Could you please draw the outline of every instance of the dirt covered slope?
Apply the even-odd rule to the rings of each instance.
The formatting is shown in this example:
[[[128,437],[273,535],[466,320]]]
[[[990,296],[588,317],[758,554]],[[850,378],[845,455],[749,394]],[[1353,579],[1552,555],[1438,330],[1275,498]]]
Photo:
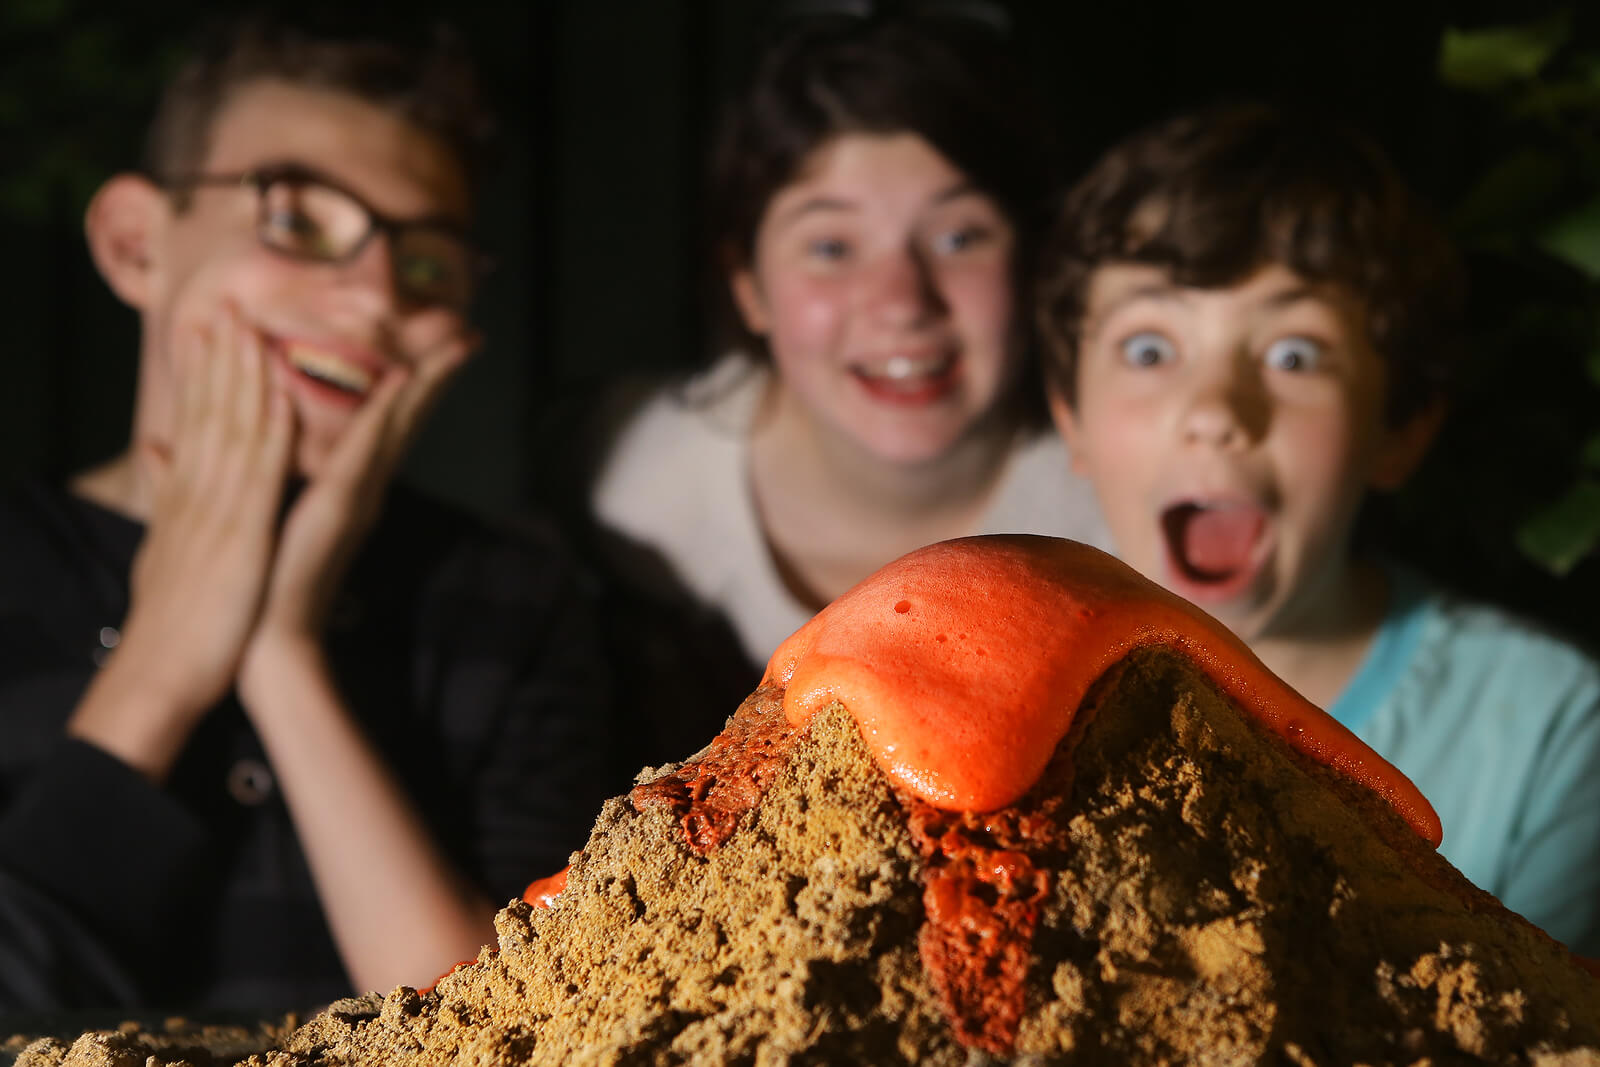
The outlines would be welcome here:
[[[256,1067],[487,1064],[1328,1064],[1600,1064],[1600,984],[1558,944],[1471,885],[1432,849],[1438,823],[1410,784],[1255,664],[1198,648],[1206,621],[1162,600],[1150,612],[1125,606],[1142,594],[1116,565],[1069,543],[1011,539],[933,549],[935,566],[867,589],[880,602],[856,600],[857,630],[804,629],[713,744],[685,763],[646,773],[630,795],[609,800],[551,907],[511,904],[496,919],[497,944],[423,994],[409,989],[336,1003],[269,1051],[238,1061]],[[114,1043],[36,1044],[18,1064],[143,1065],[135,1034]],[[1052,635],[1051,618],[1078,620],[1074,646],[1040,657],[1005,629]],[[964,810],[940,799],[1019,781],[1026,787],[987,811]],[[968,705],[983,724],[973,745],[945,745]],[[1038,756],[1011,733],[1064,724]],[[973,665],[933,689],[921,683],[949,666],[958,643]],[[1001,591],[984,630],[970,590]],[[796,698],[830,692],[838,700],[796,715]],[[967,586],[947,580],[977,557],[980,564]],[[1026,673],[1035,658],[1054,674],[1043,681]],[[1049,706],[1049,695],[1071,690],[1070,707]],[[936,659],[905,656],[919,641]]]
[[[1176,655],[1137,652],[1101,683],[1041,782],[1012,809],[985,817],[939,813],[889,787],[842,708],[823,713],[801,732],[783,723],[774,691],[757,692],[736,719],[763,741],[765,792],[725,761],[721,788],[757,801],[712,848],[692,844],[693,811],[646,790],[609,802],[553,909],[514,904],[498,916],[499,950],[441,980],[434,992],[341,1002],[251,1065],[418,1064],[1155,1063],[1600,1063],[1600,986],[1554,943],[1469,885],[1385,807],[1250,722]],[[1002,857],[1012,877],[970,877],[971,856]],[[954,886],[931,908],[930,882],[955,867]],[[942,934],[928,920],[935,908],[965,916]],[[692,766],[670,780],[693,785]]]
[[[760,801],[721,845],[699,854],[670,804],[611,802],[555,909],[510,908],[500,916],[500,954],[443,980],[433,998],[391,1000],[377,1019],[291,1043],[308,1054],[326,1040],[330,1051],[299,1062],[447,1063],[475,1048],[536,1063],[1050,1063],[1241,1063],[1274,1054],[1294,1063],[1409,1063],[1474,1057],[1508,1064],[1600,1045],[1600,987],[1554,943],[1470,886],[1383,806],[1254,726],[1174,655],[1137,653],[1106,682],[1038,786],[1007,814],[942,818],[981,848],[999,836],[1043,876],[1041,893],[1027,879],[971,881],[955,890],[979,943],[938,946],[927,919],[929,873],[956,861],[926,846],[929,809],[889,788],[842,709],[815,718]],[[1006,976],[1003,922],[985,922],[1010,897],[1037,913],[1020,975]],[[1006,1012],[1013,985],[1021,993],[1010,1043],[983,1023]],[[770,691],[747,702],[740,715],[772,718],[777,706]]]

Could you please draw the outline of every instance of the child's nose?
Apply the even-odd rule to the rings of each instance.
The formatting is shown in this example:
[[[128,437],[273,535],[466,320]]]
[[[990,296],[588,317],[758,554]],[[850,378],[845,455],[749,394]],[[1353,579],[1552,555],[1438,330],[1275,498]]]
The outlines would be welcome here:
[[[860,290],[870,314],[881,321],[895,326],[916,326],[938,314],[944,306],[928,264],[914,247],[883,253],[873,265],[870,277]]]
[[[1211,375],[1198,382],[1182,415],[1182,428],[1185,441],[1226,448],[1243,447],[1261,439],[1266,431],[1270,413],[1266,395],[1257,377],[1240,367],[1227,372]]]
[[[335,284],[346,301],[356,305],[375,318],[381,318],[401,308],[405,301],[399,286],[391,242],[387,234],[380,231],[373,234],[352,259],[336,266]]]

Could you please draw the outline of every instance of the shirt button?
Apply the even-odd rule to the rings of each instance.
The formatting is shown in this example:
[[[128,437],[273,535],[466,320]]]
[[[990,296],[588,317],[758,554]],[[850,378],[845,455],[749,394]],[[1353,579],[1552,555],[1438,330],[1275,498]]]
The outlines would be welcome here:
[[[103,666],[109,656],[110,651],[120,643],[120,632],[116,627],[106,626],[101,628],[98,633],[98,646],[92,649],[90,653],[92,661],[97,667]]]
[[[257,806],[265,802],[273,793],[274,781],[271,769],[259,760],[244,758],[236,762],[230,769],[227,776],[227,790],[238,803],[247,806]]]

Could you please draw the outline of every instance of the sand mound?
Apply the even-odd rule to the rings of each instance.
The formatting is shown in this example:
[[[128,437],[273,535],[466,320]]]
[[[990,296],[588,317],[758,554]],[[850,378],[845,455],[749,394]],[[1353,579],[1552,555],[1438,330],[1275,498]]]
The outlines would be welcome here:
[[[1182,660],[1161,651],[1134,654],[1102,685],[1040,784],[1011,809],[986,817],[943,814],[893,789],[867,753],[853,719],[836,707],[799,732],[786,727],[774,690],[757,692],[735,717],[740,728],[793,743],[755,804],[717,847],[694,848],[684,814],[648,789],[608,803],[555,908],[510,905],[498,918],[499,950],[446,977],[426,996],[410,990],[337,1004],[250,1065],[871,1063],[876,1064],[1247,1063],[1270,1057],[1297,1064],[1460,1062],[1600,1064],[1600,984],[1573,964],[1562,948],[1467,883],[1382,806],[1252,724]],[[1011,874],[987,880],[959,870],[943,904],[930,906],[929,878],[982,854],[1010,853]],[[967,914],[942,934],[928,922],[936,907]],[[119,1063],[87,1055],[35,1062]],[[1024,939],[1006,903],[1034,928]],[[690,764],[673,781],[695,780]]]
[[[410,989],[335,1004],[271,1051],[240,1061],[254,1066],[487,1064],[1093,1064],[1600,1063],[1600,985],[1557,944],[1468,883],[1389,804],[1242,709],[1185,655],[1155,644],[1128,651],[1092,685],[1032,786],[1012,803],[983,815],[938,807],[887,772],[852,710],[835,702],[796,725],[777,683],[753,693],[712,746],[685,763],[645,774],[631,796],[609,800],[552,908],[513,903],[497,917],[498,945],[422,994]],[[26,1052],[22,1064],[135,1064],[56,1046]]]

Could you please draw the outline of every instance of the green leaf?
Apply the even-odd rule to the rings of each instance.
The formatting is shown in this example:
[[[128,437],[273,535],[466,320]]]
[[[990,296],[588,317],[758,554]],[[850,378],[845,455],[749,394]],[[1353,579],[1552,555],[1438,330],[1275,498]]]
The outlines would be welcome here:
[[[1501,160],[1483,174],[1457,204],[1453,214],[1453,224],[1458,234],[1470,240],[1511,230],[1522,236],[1536,222],[1548,218],[1549,204],[1567,181],[1568,165],[1555,153],[1531,148],[1525,148]]]
[[[1438,63],[1439,78],[1446,84],[1461,89],[1490,90],[1535,77],[1571,35],[1571,12],[1564,10],[1537,22],[1519,26],[1505,26],[1479,30],[1447,28],[1442,39]]]
[[[1548,74],[1541,80],[1529,83],[1520,89],[1516,99],[1506,104],[1506,114],[1518,119],[1539,121],[1549,125],[1571,121],[1580,122],[1600,114],[1600,63],[1587,76],[1550,79]]]
[[[1558,219],[1541,232],[1538,239],[1540,247],[1584,272],[1593,280],[1600,282],[1600,195]]]
[[[1517,544],[1524,554],[1556,575],[1565,575],[1600,544],[1600,483],[1586,479],[1575,484],[1562,499],[1525,521],[1517,531]]]
[[[1596,434],[1589,439],[1583,447],[1580,458],[1584,466],[1592,470],[1600,471],[1600,434]]]
[[[69,14],[69,4],[64,0],[10,0],[4,7],[5,17],[4,23],[10,28],[26,28],[30,29],[60,24],[65,21]]]
[[[1597,99],[1600,99],[1600,52],[1590,51],[1579,56],[1573,63],[1576,77],[1597,94]]]

